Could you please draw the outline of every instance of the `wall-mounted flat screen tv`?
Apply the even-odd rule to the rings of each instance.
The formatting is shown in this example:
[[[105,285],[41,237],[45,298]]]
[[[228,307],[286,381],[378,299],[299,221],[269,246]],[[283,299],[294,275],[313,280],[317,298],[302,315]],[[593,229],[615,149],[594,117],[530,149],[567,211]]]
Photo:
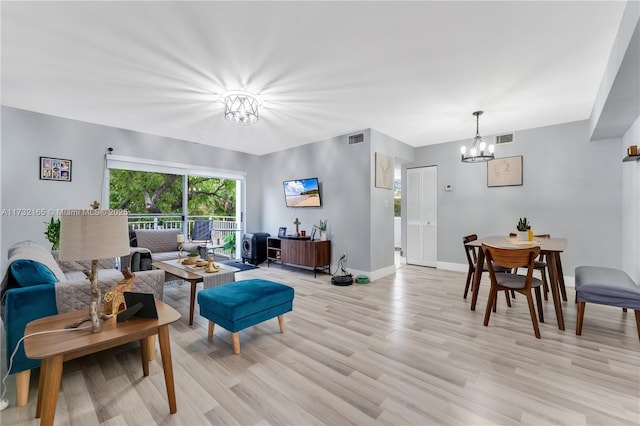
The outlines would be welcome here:
[[[317,178],[308,178],[304,179],[301,179],[285,181],[283,183],[286,206],[289,207],[319,207],[322,205],[319,184]]]

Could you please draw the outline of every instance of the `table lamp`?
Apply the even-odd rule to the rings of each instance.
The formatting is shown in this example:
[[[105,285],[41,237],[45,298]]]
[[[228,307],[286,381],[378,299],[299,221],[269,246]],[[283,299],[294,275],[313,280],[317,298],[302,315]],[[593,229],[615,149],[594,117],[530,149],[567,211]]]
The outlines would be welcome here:
[[[184,241],[185,243],[185,239],[184,234],[179,234],[177,235],[177,239],[179,254],[180,259],[182,257],[183,245]]]
[[[98,284],[98,259],[112,258],[129,254],[130,250],[129,245],[127,215],[120,210],[94,210],[65,210],[60,216],[60,260],[91,260],[91,271],[85,273],[90,281],[91,291],[90,316],[73,325],[77,326],[90,318],[94,332],[98,332],[102,329],[100,324],[101,314],[100,304],[101,300],[100,288]]]

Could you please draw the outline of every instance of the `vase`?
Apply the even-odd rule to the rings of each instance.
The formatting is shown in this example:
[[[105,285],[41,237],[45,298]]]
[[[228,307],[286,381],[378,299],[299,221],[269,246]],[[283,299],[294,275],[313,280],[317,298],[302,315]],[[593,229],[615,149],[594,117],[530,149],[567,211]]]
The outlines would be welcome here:
[[[320,231],[320,240],[322,241],[326,241],[327,239],[327,235],[326,231]]]
[[[517,236],[517,240],[520,241],[529,241],[529,236],[528,231],[518,231]]]

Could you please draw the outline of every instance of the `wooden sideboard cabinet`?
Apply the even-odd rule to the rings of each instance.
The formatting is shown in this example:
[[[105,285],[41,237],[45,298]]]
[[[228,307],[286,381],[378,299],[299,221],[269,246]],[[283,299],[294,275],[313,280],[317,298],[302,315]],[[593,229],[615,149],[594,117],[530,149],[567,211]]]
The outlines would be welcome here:
[[[271,262],[276,262],[298,266],[312,268],[315,277],[318,270],[330,272],[331,254],[331,244],[330,240],[316,241],[296,239],[289,239],[269,237],[267,240],[267,261],[268,267]]]

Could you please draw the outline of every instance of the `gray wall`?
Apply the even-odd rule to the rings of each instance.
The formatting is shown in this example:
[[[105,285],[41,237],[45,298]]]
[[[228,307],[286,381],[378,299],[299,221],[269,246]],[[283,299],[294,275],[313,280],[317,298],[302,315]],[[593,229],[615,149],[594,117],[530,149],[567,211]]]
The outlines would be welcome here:
[[[370,239],[369,227],[370,219],[369,203],[370,195],[370,152],[369,131],[365,131],[365,142],[359,144],[349,145],[347,136],[341,136],[270,154],[260,157],[263,164],[262,186],[263,190],[263,229],[275,236],[279,227],[284,226],[290,231],[296,227],[292,224],[297,217],[302,223],[300,227],[310,233],[314,224],[318,224],[320,220],[328,220],[328,237],[332,242],[332,262],[334,270],[340,254],[345,252],[348,256],[348,268],[369,271],[371,266],[369,253]],[[303,178],[317,177],[320,183],[322,200],[322,208],[286,208],[284,198],[283,181]]]
[[[626,148],[631,145],[640,145],[640,86],[638,77],[640,73],[640,3],[636,1],[628,1],[625,9],[594,105],[590,120],[590,128],[593,132],[592,139],[596,139],[604,135],[608,137],[623,137],[619,155],[621,159],[627,155]],[[636,282],[640,284],[640,162],[625,162],[620,165],[622,172],[622,267]]]
[[[506,235],[514,230],[519,217],[528,217],[534,232],[568,238],[568,247],[562,258],[565,275],[572,276],[575,266],[586,264],[621,268],[621,205],[622,201],[620,139],[594,142],[588,142],[589,121],[569,123],[515,132],[515,143],[502,145],[496,148],[496,157],[523,155],[523,186],[500,187],[488,188],[486,180],[487,163],[469,164],[460,162],[459,146],[469,144],[470,140],[454,142],[417,148],[415,164],[408,166],[438,165],[438,263],[466,264],[462,244],[462,236],[475,233],[481,237],[489,235]],[[453,184],[453,192],[444,192],[445,184]],[[493,140],[492,135],[483,135],[486,141]],[[402,174],[406,177],[406,166]]]
[[[415,149],[381,132],[371,129],[371,160],[370,177],[372,185],[370,209],[371,213],[371,220],[369,232],[371,236],[370,255],[374,266],[371,270],[376,270],[393,267],[395,262],[394,225],[394,190],[375,187],[375,154],[379,153],[394,157],[394,163],[401,163],[413,161]]]
[[[247,192],[246,225],[247,229],[259,228],[261,207],[261,163],[257,156],[166,138],[51,116],[2,106],[1,177],[2,205],[4,210],[25,208],[38,209],[87,208],[94,199],[100,201],[104,166],[104,155],[108,147],[114,148],[114,154],[222,169],[246,172]],[[6,259],[8,246],[18,241],[28,239],[49,245],[43,233],[45,229],[44,221],[48,221],[50,217],[3,215],[1,219],[2,236],[1,247],[3,264]],[[61,182],[39,180],[39,156],[47,156],[72,160],[72,182]]]
[[[328,219],[328,236],[332,241],[332,262],[334,269],[341,254],[346,253],[348,257],[347,268],[352,274],[364,273],[372,275],[372,279],[381,274],[394,272],[393,215],[393,191],[374,187],[375,172],[373,167],[376,151],[395,157],[405,158],[412,157],[413,148],[373,129],[364,130],[365,142],[348,145],[348,135],[323,140],[300,147],[263,156],[263,189],[264,195],[263,224],[267,233],[276,234],[279,227],[286,226],[290,231],[294,227],[293,222],[297,217],[302,223],[301,228],[309,232],[320,220]],[[307,177],[319,177],[324,205],[320,208],[285,208],[282,181]]]
[[[621,164],[622,172],[622,231],[622,268],[634,279],[636,283],[640,283],[640,162],[625,162]],[[640,145],[640,116],[623,137],[623,145],[620,154],[620,159],[626,156],[626,147],[633,145]]]

